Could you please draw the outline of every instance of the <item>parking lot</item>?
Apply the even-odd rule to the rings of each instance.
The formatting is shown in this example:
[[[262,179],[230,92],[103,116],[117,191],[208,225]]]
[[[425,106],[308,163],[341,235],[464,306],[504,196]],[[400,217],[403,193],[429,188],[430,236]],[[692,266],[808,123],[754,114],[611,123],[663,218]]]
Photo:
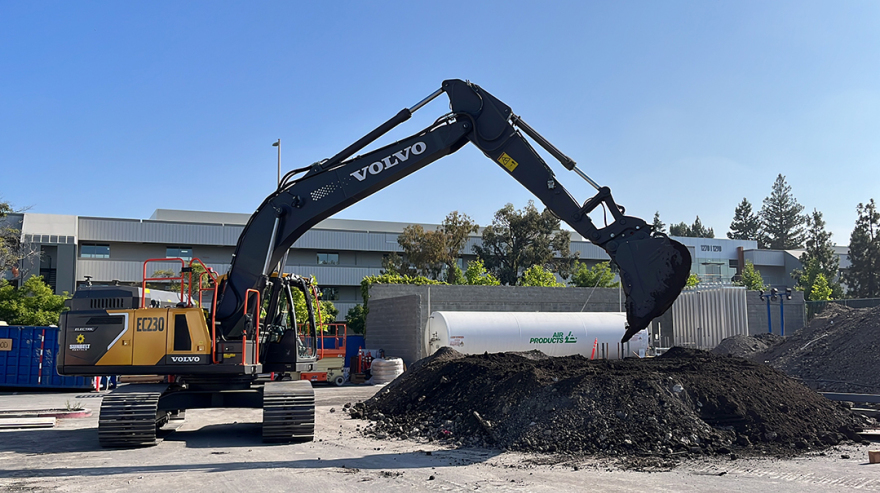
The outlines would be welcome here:
[[[79,403],[93,411],[91,418],[60,419],[53,429],[0,430],[0,491],[200,491],[318,491],[571,491],[594,489],[605,491],[773,491],[778,492],[880,490],[879,465],[867,465],[867,451],[873,446],[849,445],[791,460],[757,459],[686,461],[672,470],[651,472],[622,471],[608,461],[557,459],[484,449],[450,449],[431,444],[406,441],[379,441],[361,436],[357,429],[367,423],[350,419],[342,410],[343,404],[371,397],[380,387],[364,386],[316,387],[316,437],[315,442],[283,445],[264,445],[260,438],[260,411],[235,409],[190,410],[185,422],[161,433],[162,441],[155,447],[126,450],[101,449],[97,440],[97,416],[102,394],[92,393],[0,393],[0,411],[59,408]]]

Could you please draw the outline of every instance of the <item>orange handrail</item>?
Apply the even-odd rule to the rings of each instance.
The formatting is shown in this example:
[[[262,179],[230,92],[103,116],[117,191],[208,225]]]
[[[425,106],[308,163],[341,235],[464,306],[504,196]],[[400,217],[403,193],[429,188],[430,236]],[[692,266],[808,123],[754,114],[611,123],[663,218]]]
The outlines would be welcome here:
[[[216,317],[217,295],[216,284],[213,290],[213,297],[211,309],[211,326],[212,348],[212,362],[217,365],[218,362],[216,356],[217,352],[216,351]]]
[[[345,355],[347,332],[347,324],[343,323],[331,323],[327,325],[327,331],[334,330],[334,335],[323,335],[323,329],[317,337],[320,341],[320,345],[318,348],[318,358],[321,359],[325,356],[325,351],[328,351],[333,356]],[[334,344],[335,348],[330,349],[325,348],[325,338],[331,338],[335,340]],[[339,336],[339,332],[340,326],[342,329],[342,337]]]
[[[215,274],[213,269],[208,267],[198,258],[192,258],[189,265],[190,271],[188,274],[189,294],[188,292],[189,299],[187,300],[189,304],[192,299],[192,268],[197,261],[199,265],[201,265],[204,270],[199,276],[198,282],[199,298],[201,307],[201,290],[202,292],[201,284],[202,278],[205,274],[209,275],[212,282],[216,288],[217,277]]]
[[[247,314],[249,294],[252,292],[256,294],[256,320],[255,343],[255,365],[259,358],[259,337],[260,315],[262,307],[260,301],[260,292],[255,289],[247,289],[246,291],[244,303],[244,313]],[[246,344],[246,333],[243,333],[243,340],[242,353],[243,365],[246,364],[245,354]]]
[[[147,281],[154,281],[163,280],[161,281],[177,280],[181,281],[181,288],[180,300],[181,302],[185,301],[184,292],[184,278],[182,272],[186,262],[181,258],[163,258],[161,259],[155,258],[153,259],[148,259],[143,262],[141,307],[143,308],[145,304],[146,284]],[[147,264],[151,262],[161,262],[166,262],[179,261],[181,265],[181,277],[174,277],[148,278],[146,274]]]

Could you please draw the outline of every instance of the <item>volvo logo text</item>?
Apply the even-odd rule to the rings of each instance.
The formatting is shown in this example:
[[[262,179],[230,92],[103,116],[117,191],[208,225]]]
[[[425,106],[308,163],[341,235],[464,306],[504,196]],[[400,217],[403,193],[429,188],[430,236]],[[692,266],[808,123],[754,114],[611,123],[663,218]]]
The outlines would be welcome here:
[[[171,356],[171,361],[174,363],[197,363],[201,361],[200,356]]]
[[[383,171],[409,159],[410,155],[421,155],[426,149],[426,144],[422,142],[417,142],[407,147],[367,166],[349,175],[360,181],[366,180],[367,174],[375,175]]]

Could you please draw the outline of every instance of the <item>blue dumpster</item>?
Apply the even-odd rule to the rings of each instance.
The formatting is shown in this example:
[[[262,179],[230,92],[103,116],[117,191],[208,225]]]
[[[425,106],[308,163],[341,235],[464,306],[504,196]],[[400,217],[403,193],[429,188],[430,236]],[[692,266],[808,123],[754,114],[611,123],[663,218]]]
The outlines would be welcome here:
[[[71,388],[82,389],[91,388],[92,379],[88,377],[62,376],[56,373],[56,357],[58,353],[58,327],[10,326],[0,326],[0,387],[59,388]]]
[[[348,334],[346,341],[346,352],[345,359],[344,363],[345,367],[350,367],[350,361],[352,357],[357,356],[359,349],[364,348],[364,336],[360,334]]]

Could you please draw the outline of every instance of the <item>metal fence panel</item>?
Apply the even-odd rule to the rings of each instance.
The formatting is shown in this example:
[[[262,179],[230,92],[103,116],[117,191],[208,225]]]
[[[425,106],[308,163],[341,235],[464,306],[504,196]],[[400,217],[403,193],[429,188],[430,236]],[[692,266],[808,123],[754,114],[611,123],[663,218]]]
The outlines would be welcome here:
[[[748,316],[746,298],[746,291],[744,287],[725,285],[710,285],[683,291],[672,307],[674,344],[678,346],[706,349],[711,349],[718,345],[725,338],[740,334],[748,335]]]

